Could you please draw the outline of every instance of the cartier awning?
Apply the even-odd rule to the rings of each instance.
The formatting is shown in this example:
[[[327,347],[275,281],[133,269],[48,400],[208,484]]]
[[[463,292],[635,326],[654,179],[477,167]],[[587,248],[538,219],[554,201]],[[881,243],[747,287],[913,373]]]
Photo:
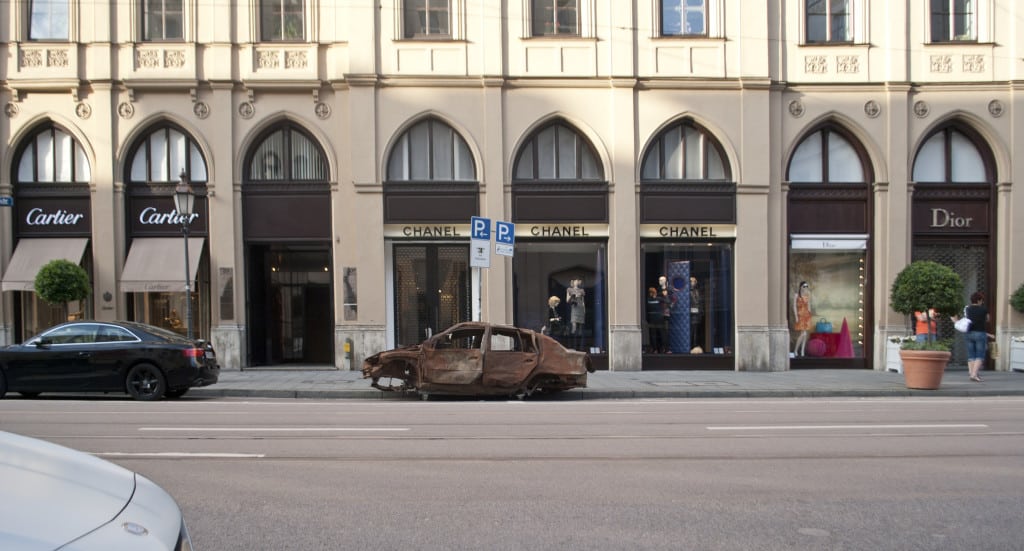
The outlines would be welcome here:
[[[2,286],[2,291],[34,291],[34,281],[37,274],[44,265],[53,260],[64,259],[80,265],[89,238],[24,238],[19,240],[3,277]]]
[[[122,274],[120,285],[120,292],[185,292],[185,271],[184,244],[181,238],[134,238]],[[195,280],[203,249],[204,237],[189,238],[189,257],[190,281]]]

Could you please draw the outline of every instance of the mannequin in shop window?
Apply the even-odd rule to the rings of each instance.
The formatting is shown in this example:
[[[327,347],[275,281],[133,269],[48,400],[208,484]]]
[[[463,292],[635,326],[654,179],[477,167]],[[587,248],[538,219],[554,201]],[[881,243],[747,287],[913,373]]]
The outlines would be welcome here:
[[[793,303],[794,321],[794,330],[799,332],[794,348],[794,356],[804,356],[812,319],[809,284],[805,281],[801,281],[798,290],[794,295]]]
[[[574,346],[579,347],[578,339],[582,337],[585,320],[586,309],[585,302],[585,291],[582,287],[583,280],[578,278],[570,280],[570,286],[566,292],[566,301],[570,309],[570,332],[574,341]]]
[[[703,353],[703,348],[705,344],[704,327],[704,317],[705,311],[703,294],[698,285],[698,279],[692,275],[689,279],[690,283],[690,316],[691,338],[691,353]]]
[[[558,308],[561,302],[558,296],[552,296],[548,298],[547,321],[544,327],[542,327],[542,333],[556,338],[562,335],[563,331],[563,320]]]

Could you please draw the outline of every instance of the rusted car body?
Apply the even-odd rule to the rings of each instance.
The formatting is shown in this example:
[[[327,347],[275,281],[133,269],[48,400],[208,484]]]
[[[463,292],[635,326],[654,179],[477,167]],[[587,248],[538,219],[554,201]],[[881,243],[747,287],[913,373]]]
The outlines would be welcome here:
[[[419,344],[381,352],[365,359],[362,368],[363,377],[372,379],[372,386],[385,391],[414,391],[420,394],[461,395],[526,396],[538,392],[551,392],[586,387],[587,374],[594,371],[589,354],[565,348],[555,340],[532,330],[480,322],[465,322],[453,326]],[[381,379],[391,379],[387,385]]]

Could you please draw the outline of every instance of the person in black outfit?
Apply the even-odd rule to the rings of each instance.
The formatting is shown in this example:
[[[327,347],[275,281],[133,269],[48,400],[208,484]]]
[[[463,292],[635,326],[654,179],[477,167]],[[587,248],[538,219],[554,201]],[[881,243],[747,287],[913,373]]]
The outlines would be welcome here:
[[[666,301],[665,297],[660,294],[656,288],[650,287],[648,290],[648,295],[645,302],[646,319],[648,324],[650,351],[652,353],[664,353],[667,343],[667,335],[666,324],[664,314],[664,308]]]
[[[984,293],[977,291],[970,296],[971,304],[965,308],[965,316],[971,320],[969,331],[964,335],[967,345],[967,356],[970,380],[977,382],[983,382],[979,374],[984,366],[987,350],[987,341],[990,336],[986,330],[989,319],[989,314],[984,302]]]

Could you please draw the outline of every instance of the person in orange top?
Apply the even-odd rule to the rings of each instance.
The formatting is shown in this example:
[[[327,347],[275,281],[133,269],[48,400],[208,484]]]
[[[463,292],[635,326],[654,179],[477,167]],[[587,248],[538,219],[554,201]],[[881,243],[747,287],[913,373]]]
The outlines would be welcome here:
[[[915,340],[918,342],[924,342],[929,340],[929,335],[932,341],[937,340],[937,312],[930,307],[927,312],[915,311],[914,314],[916,320],[915,329]]]

